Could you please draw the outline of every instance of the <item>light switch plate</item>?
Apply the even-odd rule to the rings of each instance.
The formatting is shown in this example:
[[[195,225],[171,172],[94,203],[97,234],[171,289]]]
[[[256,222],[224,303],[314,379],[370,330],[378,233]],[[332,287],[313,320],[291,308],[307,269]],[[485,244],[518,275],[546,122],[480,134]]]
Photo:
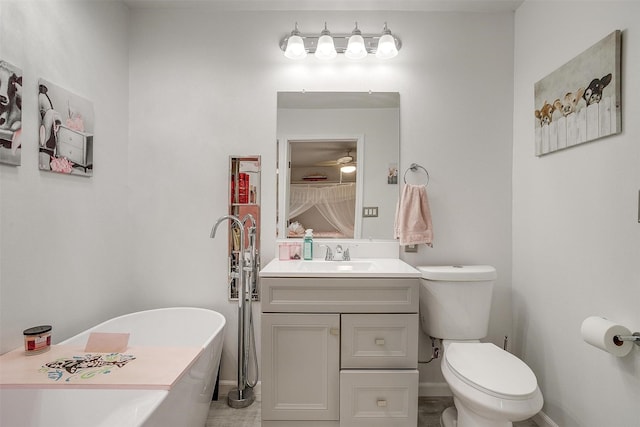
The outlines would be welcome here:
[[[372,217],[378,217],[378,208],[377,206],[375,207],[363,207],[363,218]]]

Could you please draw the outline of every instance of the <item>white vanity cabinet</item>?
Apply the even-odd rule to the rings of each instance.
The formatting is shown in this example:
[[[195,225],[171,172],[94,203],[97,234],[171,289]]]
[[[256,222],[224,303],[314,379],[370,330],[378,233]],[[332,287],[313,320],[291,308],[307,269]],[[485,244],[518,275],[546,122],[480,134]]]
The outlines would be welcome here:
[[[262,294],[262,427],[345,427],[349,426],[370,427],[415,427],[417,423],[418,378],[417,363],[419,326],[418,313],[419,279],[411,277],[393,278],[363,277],[261,277]]]

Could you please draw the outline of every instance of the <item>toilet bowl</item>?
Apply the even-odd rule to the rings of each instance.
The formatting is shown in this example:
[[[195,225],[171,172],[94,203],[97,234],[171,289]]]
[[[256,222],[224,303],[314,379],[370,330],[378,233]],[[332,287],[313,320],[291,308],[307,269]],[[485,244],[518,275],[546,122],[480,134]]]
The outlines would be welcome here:
[[[453,394],[457,414],[450,413],[443,416],[443,427],[511,427],[513,422],[526,419],[536,414],[542,408],[543,400],[535,375],[527,365],[515,356],[490,343],[470,342],[446,342],[441,365],[441,371]],[[451,423],[449,419],[455,419],[457,424]]]
[[[420,317],[423,331],[431,337],[443,340],[444,348],[441,364],[441,371],[453,394],[455,407],[446,409],[441,420],[443,427],[511,427],[513,422],[527,419],[542,409],[543,399],[534,373],[526,364],[515,356],[491,343],[482,343],[478,340],[487,336],[493,283],[496,278],[496,270],[490,266],[429,266],[417,268],[422,272],[420,295]]]

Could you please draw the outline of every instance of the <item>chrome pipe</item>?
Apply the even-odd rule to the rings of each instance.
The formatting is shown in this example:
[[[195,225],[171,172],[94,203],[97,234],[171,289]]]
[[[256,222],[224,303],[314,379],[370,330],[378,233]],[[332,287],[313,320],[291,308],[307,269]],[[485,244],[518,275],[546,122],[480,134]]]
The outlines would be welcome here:
[[[253,296],[252,291],[257,288],[257,281],[259,264],[256,246],[257,236],[257,226],[255,218],[250,214],[246,214],[242,220],[243,226],[248,220],[252,223],[248,228],[248,257],[246,273],[247,275],[246,285],[247,289],[247,298],[245,312],[245,342],[247,343],[245,347],[245,361],[244,359],[246,378],[246,385],[250,388],[254,388],[258,381],[258,373],[259,369],[257,359],[257,351],[255,345],[255,334],[253,330],[253,315],[252,308]],[[249,361],[251,356],[250,351],[251,345],[253,349],[254,366],[256,375],[254,383],[249,380]]]
[[[236,216],[232,215],[224,215],[217,220],[211,232],[210,237],[215,238],[218,226],[225,220],[231,221],[239,228],[240,240],[240,249],[238,252],[238,279],[237,286],[239,295],[238,296],[238,356],[237,389],[232,390],[228,395],[227,402],[230,407],[237,408],[242,408],[251,405],[255,398],[251,389],[247,389],[247,376],[246,369],[247,365],[246,336],[246,307],[245,264],[245,255],[243,247],[245,239],[243,222]]]
[[[639,346],[640,346],[640,332],[636,332],[631,335],[615,335],[614,338],[614,342],[618,345],[622,345],[623,343],[624,342],[629,341],[634,343]]]

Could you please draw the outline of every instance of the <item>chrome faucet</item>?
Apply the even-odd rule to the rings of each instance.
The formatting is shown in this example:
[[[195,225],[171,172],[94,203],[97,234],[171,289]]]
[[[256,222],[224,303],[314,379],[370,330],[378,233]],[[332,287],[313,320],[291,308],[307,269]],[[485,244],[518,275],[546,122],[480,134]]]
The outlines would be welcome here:
[[[342,245],[338,244],[335,249],[334,260],[344,260],[343,251]]]
[[[231,215],[226,215],[219,217],[214,226],[210,234],[210,238],[215,238],[216,232],[218,227],[223,221],[228,220],[233,222],[241,229],[239,230],[243,230],[243,222],[238,219],[238,217]]]
[[[325,261],[332,261],[333,259],[333,252],[330,246],[329,245],[321,244],[320,247],[326,247],[325,257]]]
[[[329,245],[320,245],[322,246],[326,246],[325,261],[349,261],[350,257],[349,248],[343,249],[342,245],[339,243],[333,251]]]

